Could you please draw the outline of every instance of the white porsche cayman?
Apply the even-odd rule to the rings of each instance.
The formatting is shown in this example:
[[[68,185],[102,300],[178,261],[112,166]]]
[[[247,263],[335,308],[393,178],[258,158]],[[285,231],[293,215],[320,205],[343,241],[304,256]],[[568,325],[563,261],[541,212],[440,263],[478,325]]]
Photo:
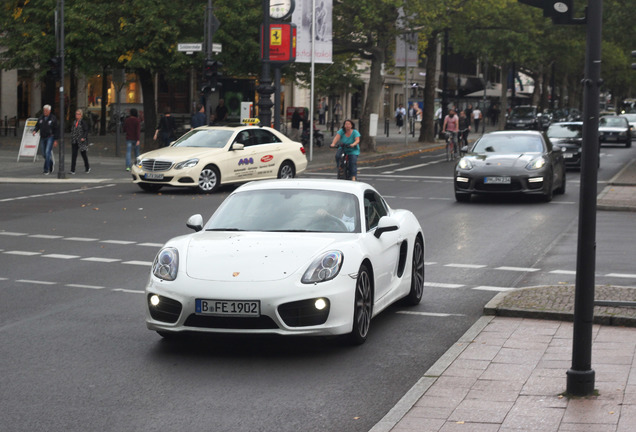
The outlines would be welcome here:
[[[165,186],[191,187],[205,193],[214,192],[221,184],[240,183],[253,180],[283,178],[292,178],[306,169],[307,161],[303,144],[291,140],[281,133],[269,127],[248,126],[230,127],[215,126],[197,128],[187,133],[169,146],[140,155],[131,169],[132,179],[144,191],[155,192]]]
[[[146,288],[146,326],[165,337],[173,337],[183,332],[202,332],[301,335],[346,335],[354,345],[366,341],[372,317],[402,297],[410,305],[417,305],[423,296],[425,240],[419,222],[409,210],[391,209],[377,191],[367,184],[360,182],[300,179],[253,182],[239,187],[223,202],[204,226],[201,214],[190,217],[186,223],[195,233],[174,238],[167,242],[156,256]]]

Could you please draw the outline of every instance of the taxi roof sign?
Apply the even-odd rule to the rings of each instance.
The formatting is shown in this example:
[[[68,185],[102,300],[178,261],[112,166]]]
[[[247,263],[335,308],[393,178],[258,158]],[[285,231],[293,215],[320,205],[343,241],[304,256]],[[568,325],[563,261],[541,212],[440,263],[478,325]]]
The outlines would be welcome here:
[[[260,124],[260,119],[258,118],[244,118],[242,121],[243,124],[257,125]]]

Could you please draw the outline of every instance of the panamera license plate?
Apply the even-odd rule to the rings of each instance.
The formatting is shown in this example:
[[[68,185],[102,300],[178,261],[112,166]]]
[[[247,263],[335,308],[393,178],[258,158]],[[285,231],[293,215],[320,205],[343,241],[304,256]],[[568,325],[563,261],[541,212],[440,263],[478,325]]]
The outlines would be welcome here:
[[[230,300],[195,299],[195,313],[201,315],[224,316],[247,317],[260,317],[260,301]]]
[[[484,182],[486,184],[510,184],[511,182],[511,177],[507,176],[500,176],[496,177],[485,177]]]
[[[145,175],[145,179],[152,180],[162,180],[164,177],[165,176],[161,173],[146,173]]]

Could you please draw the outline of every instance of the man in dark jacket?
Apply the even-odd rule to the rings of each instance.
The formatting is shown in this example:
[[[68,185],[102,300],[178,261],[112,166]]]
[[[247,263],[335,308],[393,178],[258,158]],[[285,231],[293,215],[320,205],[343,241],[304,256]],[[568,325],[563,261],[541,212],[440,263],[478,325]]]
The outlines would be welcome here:
[[[43,106],[43,115],[38,120],[33,132],[34,137],[39,131],[40,135],[40,145],[44,159],[43,174],[48,175],[54,170],[54,163],[52,157],[52,148],[57,147],[59,135],[59,124],[55,116],[51,112],[51,106],[47,104]]]
[[[200,103],[197,103],[197,112],[192,116],[191,121],[191,129],[194,129],[201,126],[205,126],[206,124],[206,118],[204,106]]]
[[[140,151],[140,141],[141,123],[138,117],[138,111],[134,108],[130,108],[130,115],[126,119],[123,127],[126,137],[126,170],[130,171],[132,161],[131,158],[131,153],[134,148],[135,160],[139,157]]]

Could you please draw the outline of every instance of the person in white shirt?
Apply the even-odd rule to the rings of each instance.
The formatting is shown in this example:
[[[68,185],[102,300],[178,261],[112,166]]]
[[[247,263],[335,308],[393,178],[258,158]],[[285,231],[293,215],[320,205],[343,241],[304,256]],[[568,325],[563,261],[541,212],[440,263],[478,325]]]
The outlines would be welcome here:
[[[479,128],[481,117],[482,119],[482,114],[478,107],[473,110],[472,114],[472,118],[474,126],[474,130],[477,134],[479,132]]]
[[[399,133],[401,134],[404,123],[404,119],[406,115],[406,110],[403,105],[404,104],[399,104],[399,107],[397,108],[395,113],[396,123],[399,129]]]

